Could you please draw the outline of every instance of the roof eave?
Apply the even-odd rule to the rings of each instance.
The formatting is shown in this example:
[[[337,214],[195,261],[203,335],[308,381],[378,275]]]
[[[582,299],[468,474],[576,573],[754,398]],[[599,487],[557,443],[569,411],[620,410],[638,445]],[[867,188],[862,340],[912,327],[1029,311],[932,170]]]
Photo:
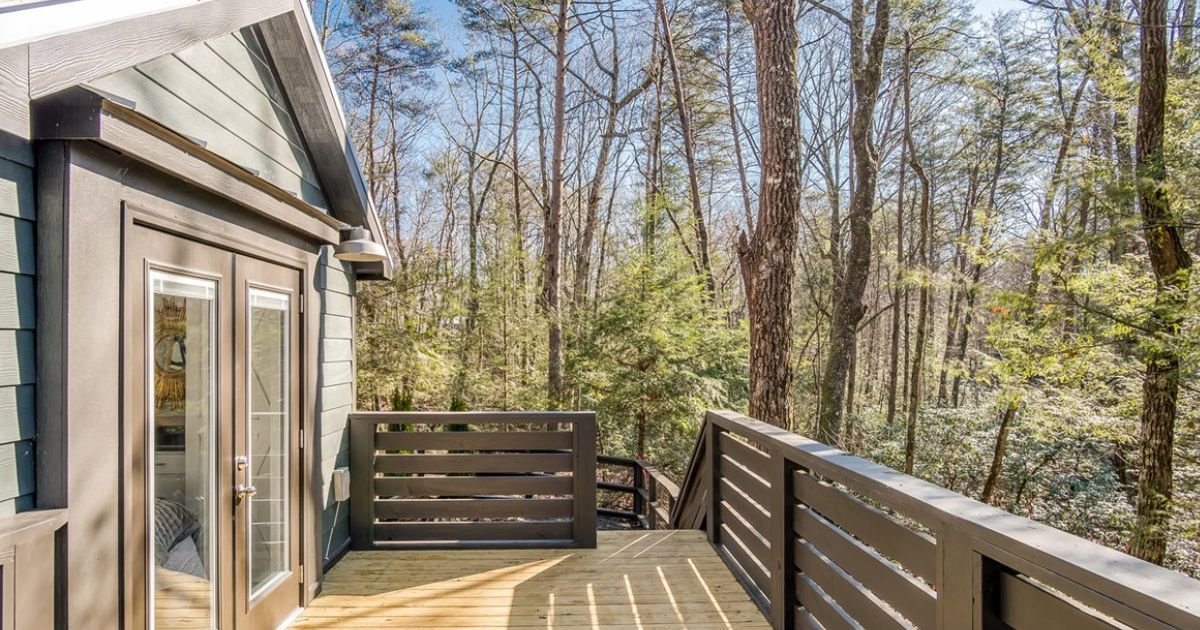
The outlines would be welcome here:
[[[367,228],[373,240],[387,247],[379,218],[370,196],[365,178],[358,163],[352,141],[347,131],[342,108],[322,49],[318,42],[306,2],[294,0],[293,10],[263,21],[258,27],[283,89],[289,101],[303,137],[310,150],[318,176],[335,217],[348,224]],[[390,278],[392,265],[390,258],[379,270],[361,274]]]
[[[373,240],[386,245],[384,234],[346,128],[340,102],[304,0],[209,0],[182,7],[98,24],[94,26],[0,48],[0,130],[24,140],[30,139],[30,101],[252,25],[258,25],[283,89],[292,104],[301,133],[310,150],[333,217],[348,224],[367,228]],[[380,268],[380,277],[391,277],[391,260]]]

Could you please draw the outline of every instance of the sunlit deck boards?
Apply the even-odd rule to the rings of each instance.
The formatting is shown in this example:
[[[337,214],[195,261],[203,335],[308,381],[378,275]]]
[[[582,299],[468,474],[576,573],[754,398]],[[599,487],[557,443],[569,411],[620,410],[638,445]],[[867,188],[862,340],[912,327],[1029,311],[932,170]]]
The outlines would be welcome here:
[[[412,551],[353,552],[339,562],[326,577],[323,592],[291,627],[298,628],[410,629],[481,628],[544,628],[567,629],[616,628],[669,628],[750,630],[770,628],[765,619],[706,540],[703,532],[693,530],[600,532],[597,550]]]

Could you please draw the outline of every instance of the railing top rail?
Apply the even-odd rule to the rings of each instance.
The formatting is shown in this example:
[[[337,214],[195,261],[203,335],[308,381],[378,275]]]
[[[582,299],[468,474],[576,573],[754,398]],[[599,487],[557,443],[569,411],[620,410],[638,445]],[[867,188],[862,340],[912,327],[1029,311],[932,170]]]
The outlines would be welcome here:
[[[64,508],[54,508],[20,512],[0,519],[0,547],[5,547],[23,544],[30,540],[49,534],[57,530],[67,523],[68,511]]]
[[[680,488],[673,480],[660,471],[657,467],[647,465],[643,467],[651,477],[654,478],[660,489],[665,492],[674,499],[678,499],[680,492]]]
[[[388,423],[433,424],[506,424],[595,422],[596,413],[591,411],[472,411],[456,412],[434,411],[357,411],[349,414],[349,419]]]
[[[1180,627],[1200,627],[1200,582],[1188,577],[1040,523],[1014,515],[965,496],[766,423],[729,411],[709,411],[705,418],[718,427],[745,438],[769,450],[777,449],[783,456],[802,467],[884,505],[936,531],[953,528],[972,537],[984,545],[983,554],[993,550],[1024,566],[1016,566],[1038,580],[1057,577],[1071,581],[1155,618]]]

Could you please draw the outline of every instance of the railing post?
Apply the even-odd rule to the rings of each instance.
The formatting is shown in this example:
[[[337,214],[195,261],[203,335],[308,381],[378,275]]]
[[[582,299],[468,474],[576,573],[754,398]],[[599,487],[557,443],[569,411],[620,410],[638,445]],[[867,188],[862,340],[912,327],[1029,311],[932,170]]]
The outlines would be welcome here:
[[[376,425],[371,418],[355,417],[352,413],[348,421],[350,425],[350,469],[351,477],[349,525],[351,538],[351,548],[355,550],[368,550],[374,548],[374,535],[373,531],[374,515],[375,439]]]
[[[981,608],[982,593],[981,558],[972,547],[970,537],[951,521],[944,524],[937,535],[937,558],[935,588],[937,595],[936,625],[939,630],[964,629],[978,629],[982,627]]]
[[[636,465],[630,465],[631,481],[634,488],[632,510],[637,515],[644,515],[646,502],[644,497],[645,487],[645,482],[640,467]]]
[[[793,535],[794,523],[794,473],[797,466],[777,447],[771,447],[770,452],[770,529],[768,537],[771,555],[769,596],[771,623],[776,630],[791,629],[794,625],[795,572]]]
[[[647,524],[648,529],[653,530],[657,529],[657,480],[655,476],[651,475],[648,469],[642,467],[638,469],[638,473],[645,476],[646,480],[647,496],[646,508]]]
[[[596,421],[594,413],[589,413],[572,423],[573,448],[572,453],[574,457],[573,473],[573,523],[575,544],[582,548],[595,548],[597,539],[596,525],[597,517],[596,485],[597,481],[596,436]]]
[[[706,467],[708,476],[706,527],[708,540],[711,544],[716,545],[720,542],[720,522],[719,498],[720,476],[720,453],[718,435],[720,430],[711,417],[707,417],[704,425],[705,437],[708,446]]]

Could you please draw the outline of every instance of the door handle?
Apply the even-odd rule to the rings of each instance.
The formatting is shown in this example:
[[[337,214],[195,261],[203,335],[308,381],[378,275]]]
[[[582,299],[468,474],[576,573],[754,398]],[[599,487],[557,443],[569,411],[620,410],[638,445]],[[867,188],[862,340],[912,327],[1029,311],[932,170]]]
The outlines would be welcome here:
[[[246,498],[255,496],[257,491],[253,485],[243,484],[238,484],[235,489],[239,500],[242,500]]]

